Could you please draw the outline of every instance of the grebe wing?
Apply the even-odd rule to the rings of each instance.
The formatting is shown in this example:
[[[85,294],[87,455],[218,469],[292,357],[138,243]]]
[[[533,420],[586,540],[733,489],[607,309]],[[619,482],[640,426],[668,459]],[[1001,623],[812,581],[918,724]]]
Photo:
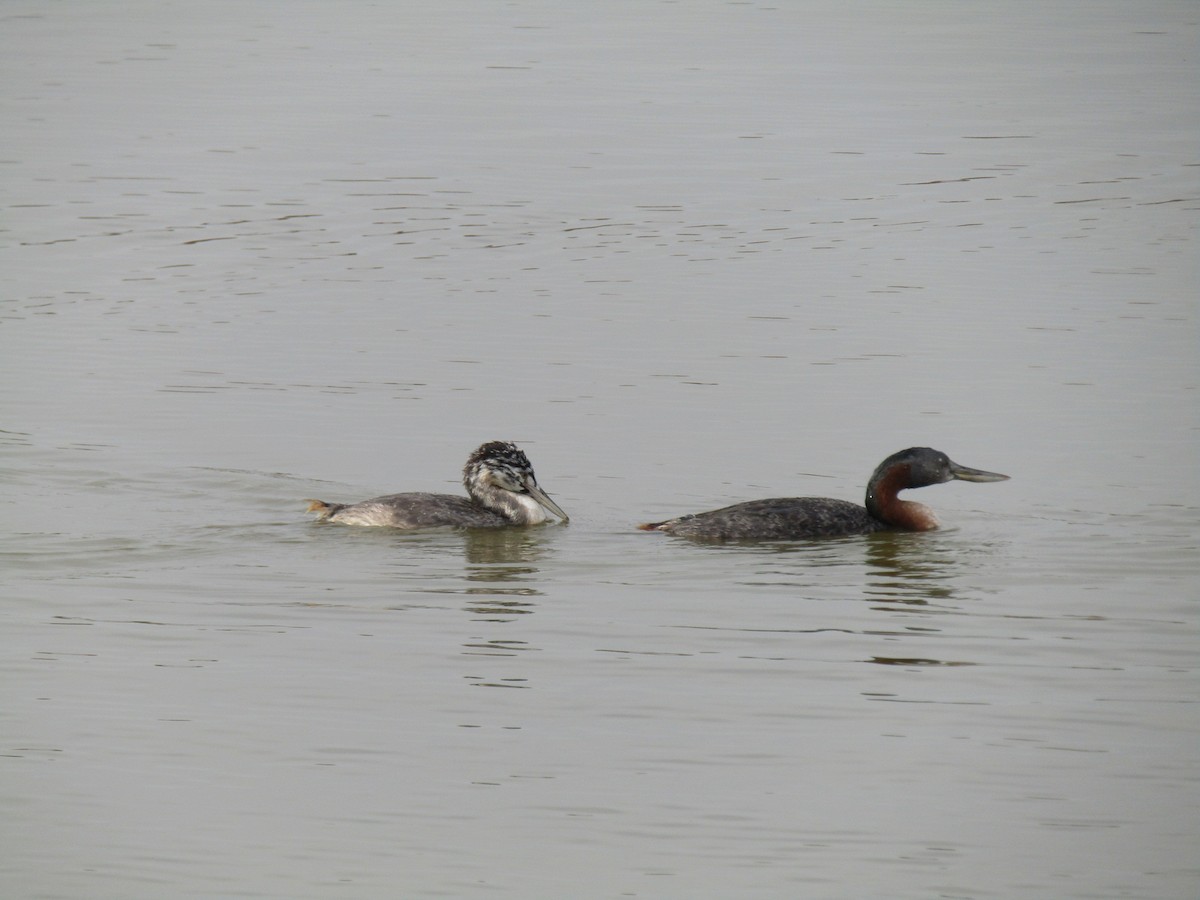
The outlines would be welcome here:
[[[348,505],[330,505],[330,511],[321,517],[329,521],[352,525],[383,526],[408,529],[443,527],[495,527],[509,524],[503,517],[472,502],[468,498],[445,494],[415,492],[387,495]]]
[[[793,540],[842,535],[863,534],[884,529],[885,525],[856,504],[832,498],[790,497],[749,501],[652,525],[646,530],[659,530],[680,536],[724,540],[772,539]]]

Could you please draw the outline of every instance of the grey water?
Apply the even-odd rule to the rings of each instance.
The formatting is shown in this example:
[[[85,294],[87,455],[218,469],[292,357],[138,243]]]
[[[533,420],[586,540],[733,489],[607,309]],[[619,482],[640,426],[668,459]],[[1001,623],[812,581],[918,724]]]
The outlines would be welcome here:
[[[1194,898],[1200,891],[1200,686],[1197,681],[1200,516],[1197,214],[1200,209],[1200,7],[1188,2],[1023,4],[666,2],[210,3],[11,0],[0,7],[0,432],[4,479],[0,499],[0,889],[5,897]],[[921,489],[943,530],[796,543],[704,545],[635,530],[636,523],[761,497],[815,494],[857,500],[878,461],[915,444],[1013,480]],[[314,524],[303,500],[351,501],[400,490],[453,491],[470,450],[489,439],[518,441],[571,524],[493,533],[402,533]]]

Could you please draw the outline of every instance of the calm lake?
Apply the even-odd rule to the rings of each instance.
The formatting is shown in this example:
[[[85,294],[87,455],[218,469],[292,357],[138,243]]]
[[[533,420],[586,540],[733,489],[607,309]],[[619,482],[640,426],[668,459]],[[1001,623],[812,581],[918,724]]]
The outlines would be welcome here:
[[[1,8],[0,418],[3,603],[0,608],[0,894],[7,898],[970,898],[1192,899],[1200,895],[1200,327],[1200,7],[1193,3],[697,2],[150,2],[9,0]],[[881,459],[914,444],[1013,478],[1002,484],[949,483],[910,494],[938,510],[943,530],[808,542],[710,545],[635,530],[635,524],[751,499],[805,494],[857,500]],[[515,440],[571,523],[489,533],[405,532],[314,524],[304,499],[347,502],[406,489],[455,492],[466,455],[486,440]]]

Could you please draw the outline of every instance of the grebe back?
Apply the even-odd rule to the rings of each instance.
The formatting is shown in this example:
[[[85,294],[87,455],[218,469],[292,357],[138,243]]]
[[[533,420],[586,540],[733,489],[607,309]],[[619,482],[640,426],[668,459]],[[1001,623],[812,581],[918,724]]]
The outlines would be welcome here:
[[[953,462],[945,453],[929,448],[910,448],[889,456],[876,469],[868,483],[865,507],[838,499],[811,497],[774,498],[741,503],[719,509],[637,526],[643,530],[660,531],[679,536],[713,540],[802,539],[864,534],[885,530],[925,531],[938,528],[938,521],[932,510],[922,504],[897,498],[900,491],[956,480],[991,482],[1007,480],[1008,476],[966,467]]]
[[[471,454],[463,470],[462,478],[468,497],[436,493],[402,493],[383,496],[352,504],[332,504],[319,500],[309,500],[308,511],[318,513],[318,520],[363,526],[387,526],[405,529],[442,527],[489,528],[540,524],[548,519],[547,510],[567,524],[569,517],[538,485],[533,469],[526,455],[511,442],[494,441],[483,444]]]

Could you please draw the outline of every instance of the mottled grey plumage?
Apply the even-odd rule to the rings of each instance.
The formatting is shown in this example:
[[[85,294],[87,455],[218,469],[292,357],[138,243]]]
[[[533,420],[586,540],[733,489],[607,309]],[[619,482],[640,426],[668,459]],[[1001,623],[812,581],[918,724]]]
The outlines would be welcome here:
[[[645,530],[659,530],[678,536],[722,540],[757,539],[805,539],[842,534],[863,534],[886,529],[887,525],[871,516],[864,507],[840,499],[794,497],[765,499],[740,503],[711,511],[687,515],[664,522],[639,527]]]
[[[446,494],[417,492],[387,495],[352,504],[332,504],[310,499],[308,510],[319,513],[319,520],[353,525],[382,526],[409,529],[442,527],[483,528],[538,524],[547,520],[546,509],[568,522],[568,516],[538,485],[531,465],[525,454],[511,443],[495,441],[484,444],[471,454],[463,470],[463,483],[469,498]]]
[[[958,479],[979,482],[1007,480],[1008,476],[968,468],[952,462],[944,453],[928,448],[910,448],[886,458],[877,468],[868,483],[865,507],[838,499],[806,497],[775,498],[741,503],[710,511],[638,526],[643,530],[657,530],[684,537],[721,541],[736,540],[805,539],[862,534],[885,530],[929,530],[937,527],[937,519],[929,508],[919,503],[897,499],[899,491]]]

